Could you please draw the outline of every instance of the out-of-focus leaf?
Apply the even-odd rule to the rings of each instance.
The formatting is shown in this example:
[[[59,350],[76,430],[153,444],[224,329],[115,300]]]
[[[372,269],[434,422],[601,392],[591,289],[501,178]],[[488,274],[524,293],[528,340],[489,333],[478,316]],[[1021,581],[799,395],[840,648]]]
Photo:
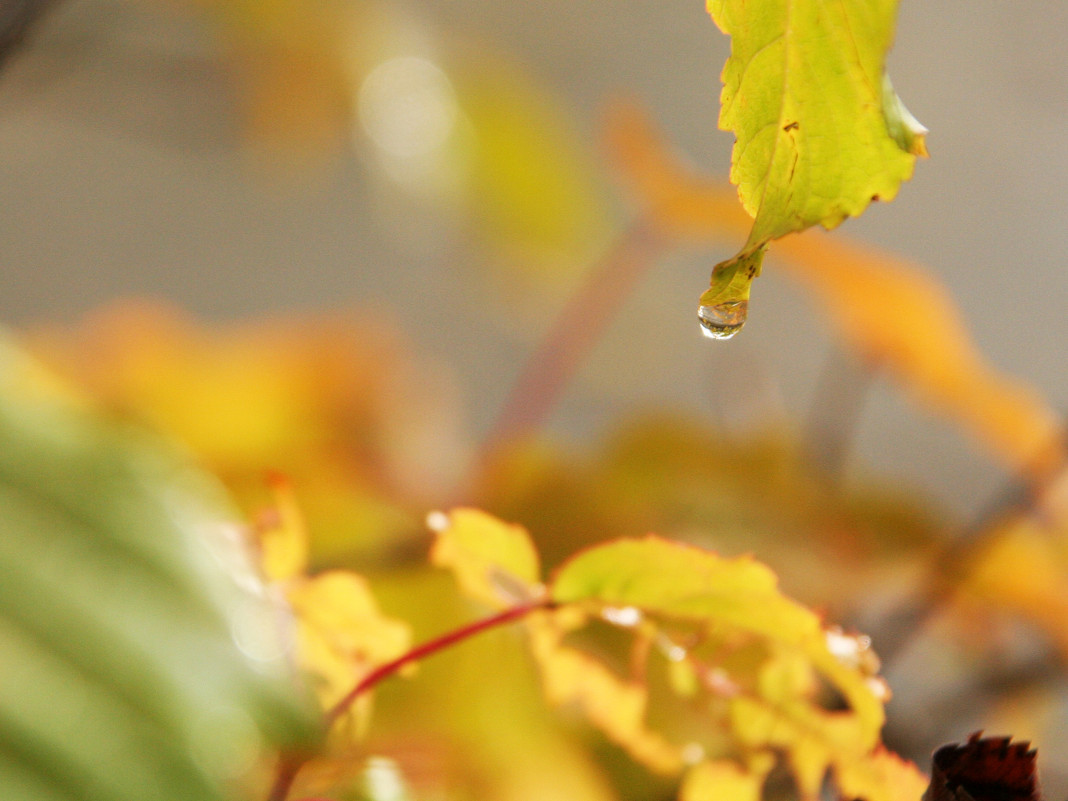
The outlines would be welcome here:
[[[459,60],[453,74],[460,108],[471,133],[468,197],[475,231],[499,254],[494,265],[509,265],[507,279],[522,286],[539,285],[573,275],[575,265],[588,263],[602,243],[607,227],[604,200],[591,154],[583,150],[571,120],[556,99],[520,70],[513,60],[483,45]],[[529,293],[513,293],[515,297],[529,303]]]
[[[401,656],[410,646],[410,633],[406,624],[382,615],[365,579],[349,571],[333,570],[322,573],[288,588],[287,595],[297,617],[301,662],[313,675],[317,692],[324,708],[329,709],[354,687],[356,683],[374,667]]]
[[[315,743],[318,728],[304,693],[289,672],[290,623],[259,580],[244,549],[244,535],[217,486],[152,435],[108,421],[64,389],[5,338],[0,340],[0,797],[113,801],[220,801],[256,787],[266,748],[307,749]]]
[[[1011,612],[1037,624],[1060,650],[1063,657],[1068,658],[1068,545],[1062,536],[1057,537],[1037,520],[1015,518],[1002,525],[989,539],[989,545],[973,558],[973,565],[962,585],[967,593],[977,596],[995,610]]]
[[[848,216],[858,216],[874,198],[892,200],[902,182],[911,176],[916,154],[926,153],[922,128],[904,108],[884,77],[884,62],[893,37],[897,0],[851,0],[831,6],[786,0],[770,4],[753,5],[740,0],[709,0],[708,8],[718,26],[731,38],[731,54],[724,68],[719,126],[736,134],[730,175],[745,209],[754,219],[747,241],[737,256],[715,267],[711,289],[701,299],[703,307],[723,303],[727,285],[745,284],[732,290],[733,296],[748,297],[748,282],[759,272],[762,251],[770,240],[819,224],[831,229]],[[740,265],[747,265],[746,272],[733,281]]]
[[[508,525],[476,509],[455,509],[448,514],[434,513],[431,520],[437,534],[430,556],[433,564],[453,571],[465,594],[488,605],[500,608],[512,605],[533,595],[540,579],[539,557],[527,532],[519,525]]]
[[[880,747],[865,759],[841,765],[838,771],[838,779],[844,796],[868,798],[872,801],[916,801],[921,797],[929,779],[914,763],[905,760]]]
[[[773,760],[769,754],[759,754],[759,758],[751,759],[748,766],[743,766],[732,760],[721,760],[701,762],[689,771],[682,785],[679,797],[680,801],[761,801],[763,783],[767,773],[773,765]]]
[[[131,300],[97,312],[76,329],[40,331],[32,338],[33,351],[61,374],[76,381],[109,408],[140,418],[193,450],[201,461],[223,480],[249,513],[273,502],[263,480],[270,469],[286,473],[311,531],[311,561],[316,564],[358,554],[367,559],[384,559],[407,538],[421,532],[425,505],[437,502],[455,479],[456,465],[464,463],[454,386],[437,365],[416,362],[390,324],[369,314],[245,322],[212,328],[200,326],[173,308]]]
[[[785,257],[784,269],[819,297],[832,324],[838,329],[844,340],[872,365],[886,369],[926,406],[945,415],[969,431],[1017,471],[1041,475],[1059,463],[1064,454],[1058,417],[1034,389],[1017,378],[999,373],[981,358],[950,296],[930,275],[901,259],[824,236],[819,232],[809,232],[782,241],[780,250]]]
[[[244,0],[182,0],[182,4],[200,12],[213,29],[215,40],[229,59],[238,89],[238,107],[248,134],[254,142],[273,151],[272,166],[288,166],[297,155],[314,162],[339,149],[347,139],[346,130],[350,121],[349,103],[351,92],[343,58],[346,31],[360,15],[361,3],[334,4],[312,0],[279,0],[267,3]],[[277,158],[283,152],[288,158]]]
[[[869,247],[861,247],[811,231],[782,239],[777,251],[785,257],[780,268],[813,293],[842,341],[874,366],[884,369],[920,402],[954,420],[1015,469],[1040,474],[1059,463],[1064,451],[1058,437],[1059,419],[1033,388],[1014,378],[997,372],[981,358],[945,290],[919,267]],[[607,140],[621,174],[661,230],[670,235],[705,242],[714,239],[718,231],[738,231],[746,224],[726,187],[695,174],[670,153],[646,117],[631,106],[614,111],[608,122]]]
[[[288,481],[275,475],[272,482],[276,500],[269,523],[261,523],[258,533],[264,572],[286,596],[296,617],[299,665],[311,675],[314,689],[324,710],[329,710],[375,667],[400,656],[410,647],[410,630],[405,623],[388,617],[380,611],[366,579],[350,571],[329,570],[310,577],[307,573],[308,532]],[[350,706],[341,740],[360,731],[364,704]]]

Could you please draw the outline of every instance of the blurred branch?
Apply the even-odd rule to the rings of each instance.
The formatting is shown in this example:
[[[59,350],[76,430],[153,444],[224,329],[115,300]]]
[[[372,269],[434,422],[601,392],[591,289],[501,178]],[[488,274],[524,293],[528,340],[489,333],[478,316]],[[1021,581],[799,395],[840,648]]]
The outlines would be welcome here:
[[[484,467],[486,460],[499,446],[536,428],[544,423],[562,391],[574,376],[628,296],[653,263],[661,248],[661,241],[646,220],[639,218],[620,235],[570,299],[549,331],[525,364],[482,447],[479,467]]]
[[[884,662],[889,667],[915,639],[919,637],[941,610],[951,599],[956,588],[966,576],[971,563],[997,533],[995,522],[1013,514],[1050,514],[1044,507],[1048,499],[1065,479],[1068,466],[1062,463],[1058,468],[1045,470],[1037,481],[1031,470],[1015,477],[993,498],[973,521],[943,545],[929,560],[918,590],[887,615],[883,624],[885,645],[879,649]],[[1063,454],[1064,436],[1063,431],[1035,461],[1036,465],[1047,463],[1049,453]]]
[[[873,377],[873,369],[860,363],[839,348],[833,348],[827,358],[816,386],[805,430],[805,443],[813,463],[830,481],[837,482],[854,437]]]
[[[30,30],[58,0],[1,0],[0,5],[0,69],[4,66],[8,58],[25,40]]]
[[[984,718],[986,709],[999,699],[1009,698],[1018,692],[1044,687],[1054,692],[1063,678],[1061,658],[1051,648],[1038,655],[1022,661],[979,666],[979,674],[970,680],[959,680],[950,687],[948,694],[924,706],[922,713],[924,718],[936,724],[929,727],[919,725],[913,716],[889,715],[883,733],[884,743],[892,750],[899,752],[932,750],[942,742],[945,722],[966,720],[977,717]]]
[[[352,705],[357,699],[382,681],[392,676],[406,666],[440,652],[473,636],[502,625],[518,621],[534,612],[553,608],[553,602],[547,599],[541,599],[532,602],[508,608],[499,613],[446,633],[414,648],[397,658],[379,666],[361,680],[324,715],[324,729],[329,729]],[[268,801],[286,801],[293,783],[304,762],[307,755],[282,755],[277,769],[275,781],[268,797]]]

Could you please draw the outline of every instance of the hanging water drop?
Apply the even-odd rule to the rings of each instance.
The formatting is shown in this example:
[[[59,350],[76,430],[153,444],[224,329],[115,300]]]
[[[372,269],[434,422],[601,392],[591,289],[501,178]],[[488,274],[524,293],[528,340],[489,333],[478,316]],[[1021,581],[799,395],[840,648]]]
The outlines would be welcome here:
[[[730,339],[741,330],[747,320],[748,300],[731,300],[712,305],[703,305],[699,307],[698,315],[702,328],[702,333],[708,338],[720,340]]]

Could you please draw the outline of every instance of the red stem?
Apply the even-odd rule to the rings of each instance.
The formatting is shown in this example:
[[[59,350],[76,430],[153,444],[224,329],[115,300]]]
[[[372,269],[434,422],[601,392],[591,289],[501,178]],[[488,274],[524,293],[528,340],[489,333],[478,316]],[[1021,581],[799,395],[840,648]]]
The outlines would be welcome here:
[[[653,263],[662,243],[645,221],[639,218],[619,236],[565,306],[553,325],[524,366],[483,445],[483,462],[500,444],[542,425],[561,393],[599,339],[627,296]]]
[[[390,662],[381,665],[362,679],[324,715],[324,728],[329,729],[351,706],[360,695],[366,692],[407,665],[432,655],[488,629],[518,620],[535,611],[552,608],[553,604],[551,600],[542,600],[509,608],[491,617],[482,619],[442,635],[418,646]],[[285,801],[294,780],[304,761],[302,757],[291,755],[282,757],[275,780],[267,801]]]
[[[347,710],[358,697],[405,666],[445,649],[485,630],[517,620],[534,611],[550,608],[552,602],[543,600],[509,608],[496,615],[478,621],[447,633],[420,645],[394,660],[378,667],[365,677],[325,715],[325,721],[328,728]]]

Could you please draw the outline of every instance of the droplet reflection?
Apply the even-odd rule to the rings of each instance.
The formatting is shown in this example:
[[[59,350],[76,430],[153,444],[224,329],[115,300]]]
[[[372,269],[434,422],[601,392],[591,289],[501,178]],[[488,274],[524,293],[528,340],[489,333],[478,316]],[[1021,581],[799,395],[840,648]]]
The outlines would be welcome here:
[[[747,320],[748,300],[724,301],[713,306],[699,306],[698,316],[702,327],[702,333],[708,338],[720,340],[730,339],[741,330]]]

